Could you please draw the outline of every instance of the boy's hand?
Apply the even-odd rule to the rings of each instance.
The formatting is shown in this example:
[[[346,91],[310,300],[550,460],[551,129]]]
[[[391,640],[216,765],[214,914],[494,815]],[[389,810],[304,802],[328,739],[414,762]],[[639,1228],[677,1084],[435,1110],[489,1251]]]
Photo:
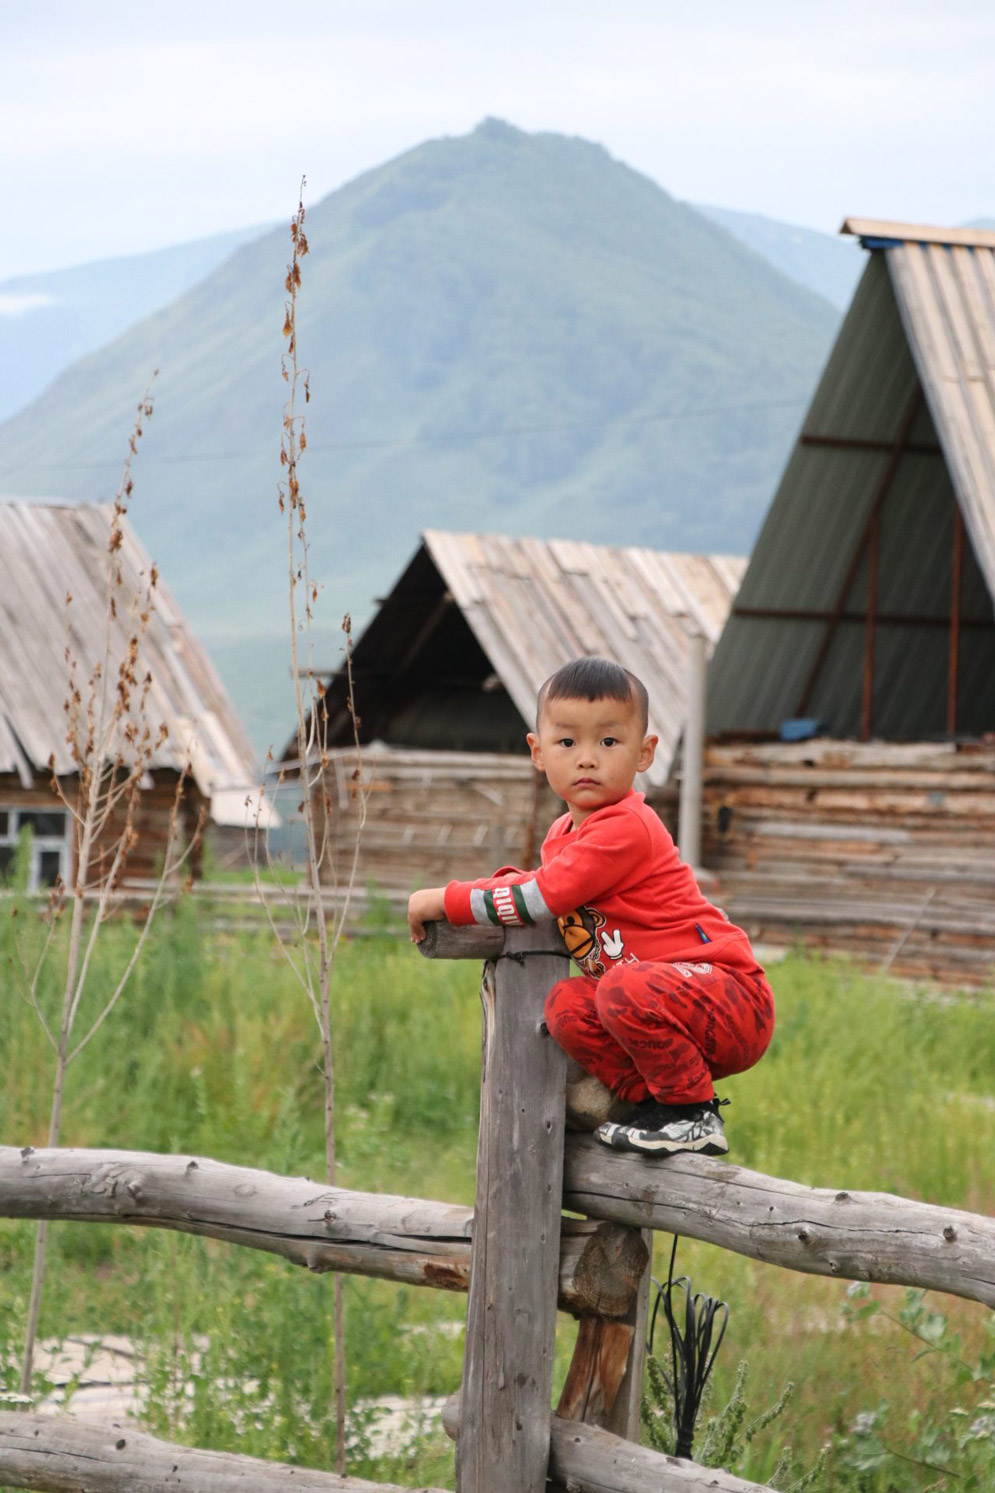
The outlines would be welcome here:
[[[424,924],[431,921],[441,921],[445,919],[444,902],[444,887],[419,889],[410,895],[408,906],[408,922],[412,942],[419,943],[424,940],[426,932]]]

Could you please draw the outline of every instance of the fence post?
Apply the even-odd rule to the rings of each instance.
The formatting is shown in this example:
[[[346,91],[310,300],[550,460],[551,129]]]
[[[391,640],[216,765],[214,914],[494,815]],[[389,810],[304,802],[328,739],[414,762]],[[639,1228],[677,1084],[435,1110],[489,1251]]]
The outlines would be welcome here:
[[[548,1467],[562,1190],[566,1057],[544,1028],[544,994],[570,967],[555,928],[542,923],[534,928],[507,930],[502,954],[485,965],[481,994],[483,1009],[483,1046],[480,1123],[470,1285],[456,1465],[458,1493],[544,1493]]]
[[[694,869],[700,868],[701,854],[702,784],[705,722],[707,655],[705,638],[697,631],[690,636],[687,669],[687,714],[683,735],[681,762],[681,781],[679,805],[678,846],[681,859]]]

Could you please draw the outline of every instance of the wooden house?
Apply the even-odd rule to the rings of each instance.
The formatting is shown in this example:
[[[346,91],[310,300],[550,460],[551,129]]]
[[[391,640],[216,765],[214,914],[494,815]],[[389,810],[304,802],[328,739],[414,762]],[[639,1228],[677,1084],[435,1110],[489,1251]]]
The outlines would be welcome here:
[[[369,814],[361,842],[360,884],[371,880],[396,894],[454,877],[479,875],[502,864],[535,865],[543,833],[562,808],[531,765],[524,736],[532,728],[537,689],[561,664],[585,653],[611,657],[644,679],[651,698],[650,728],[661,738],[656,761],[639,786],[669,820],[676,802],[674,771],[686,709],[687,659],[692,633],[714,645],[745,567],[745,559],[605,547],[584,543],[430,531],[354,647],[354,680]],[[333,825],[338,868],[347,863],[355,835],[355,764],[346,680],[341,670],[330,677],[324,703],[335,780]]]
[[[0,501],[0,879],[10,870],[23,829],[33,830],[29,886],[34,889],[74,878],[74,839],[70,815],[51,788],[56,776],[71,802],[75,796],[76,766],[67,738],[70,660],[74,661],[83,712],[97,665],[116,689],[117,665],[133,635],[142,636],[134,673],[139,683],[150,675],[147,718],[154,735],[165,727],[143,777],[136,827],[138,839],[126,867],[127,878],[151,877],[162,863],[178,777],[189,761],[190,775],[184,798],[184,831],[189,837],[203,808],[213,831],[239,834],[246,818],[245,801],[253,785],[253,758],[250,744],[209,661],[162,582],[158,582],[143,633],[131,608],[147,594],[151,563],[126,521],[114,557],[118,573],[113,610],[108,607],[107,575],[113,511],[110,507]]]
[[[703,840],[705,864],[718,872],[729,913],[759,935],[859,951],[897,969],[986,981],[995,964],[995,233],[850,219],[844,226],[869,251],[866,268],[803,423],[710,670]]]

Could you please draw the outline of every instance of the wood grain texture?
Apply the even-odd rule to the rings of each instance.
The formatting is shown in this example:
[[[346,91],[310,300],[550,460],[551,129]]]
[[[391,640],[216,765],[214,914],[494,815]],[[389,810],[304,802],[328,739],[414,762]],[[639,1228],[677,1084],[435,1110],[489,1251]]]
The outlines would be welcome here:
[[[315,1272],[338,1271],[454,1291],[467,1291],[470,1273],[472,1209],[398,1196],[362,1193],[199,1158],[119,1151],[0,1147],[0,1216],[89,1222],[116,1221],[136,1226],[168,1228],[271,1252]],[[567,1218],[562,1229],[559,1256],[559,1306],[567,1312],[623,1317],[630,1313],[647,1254],[638,1232],[620,1224]]]
[[[596,1427],[554,1415],[551,1422],[549,1471],[552,1487],[569,1489],[571,1493],[775,1493],[772,1489],[718,1469],[706,1468],[692,1461],[666,1456]],[[456,1440],[459,1426],[459,1396],[454,1396],[443,1406],[442,1421],[447,1434]]]
[[[854,742],[818,739],[794,745],[776,742],[710,744],[707,750],[703,816],[703,861],[718,877],[718,897],[728,914],[757,941],[798,944],[855,954],[907,975],[987,983],[995,963],[995,749],[990,744]]]
[[[700,1239],[762,1261],[805,1273],[939,1290],[995,1307],[995,1219],[909,1200],[890,1194],[807,1187],[706,1157],[643,1158],[613,1152],[584,1135],[567,1137],[564,1171],[564,1203],[570,1210]]]
[[[504,957],[485,966],[481,992],[483,1008],[483,1059],[473,1251],[461,1400],[462,1418],[457,1454],[458,1493],[544,1493],[546,1482],[556,1316],[556,1269],[561,1213],[566,1058],[544,1028],[544,993],[568,972],[566,956],[552,953],[548,926],[509,931]]]
[[[176,1493],[177,1488],[203,1493],[403,1493],[399,1487],[235,1454],[198,1450],[165,1442],[135,1429],[131,1424],[98,1425],[67,1417],[0,1411],[0,1481],[5,1487],[48,1490],[52,1493]],[[420,1493],[442,1493],[437,1489],[423,1487]]]
[[[503,927],[485,927],[474,925],[458,927],[445,922],[426,923],[426,936],[418,948],[423,957],[431,959],[468,959],[481,960],[496,959],[505,947],[506,932]],[[547,946],[552,946],[549,941],[554,936],[546,929]]]

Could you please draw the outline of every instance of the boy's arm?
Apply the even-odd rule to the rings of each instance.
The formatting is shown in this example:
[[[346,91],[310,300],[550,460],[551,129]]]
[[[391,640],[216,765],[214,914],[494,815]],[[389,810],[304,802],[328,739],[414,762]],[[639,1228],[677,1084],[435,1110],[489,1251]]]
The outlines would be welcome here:
[[[442,887],[419,889],[410,895],[408,907],[408,920],[411,940],[418,944],[424,940],[426,922],[447,920],[444,901],[446,889]],[[486,887],[492,881],[508,876],[518,876],[532,874],[519,872],[515,867],[505,867],[496,872],[493,878],[481,880],[467,885]]]
[[[444,887],[419,889],[410,895],[408,906],[408,922],[412,942],[419,943],[425,939],[425,923],[431,921],[441,921],[445,918],[444,901]]]
[[[444,915],[452,924],[530,924],[562,916],[616,886],[634,879],[641,866],[646,867],[651,848],[647,828],[629,813],[603,816],[596,824],[585,823],[575,838],[537,872],[501,872],[481,882],[450,882],[444,890]]]

